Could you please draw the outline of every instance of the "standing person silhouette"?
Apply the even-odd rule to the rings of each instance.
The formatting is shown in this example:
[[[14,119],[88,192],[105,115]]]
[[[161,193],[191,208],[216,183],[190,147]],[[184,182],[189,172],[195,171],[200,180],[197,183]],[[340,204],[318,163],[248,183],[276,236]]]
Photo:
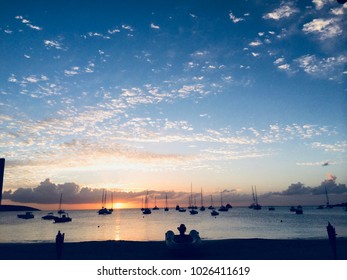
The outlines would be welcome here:
[[[56,252],[58,261],[60,258],[61,260],[63,246],[64,242],[64,239],[65,233],[62,234],[59,229],[57,236],[56,234]]]

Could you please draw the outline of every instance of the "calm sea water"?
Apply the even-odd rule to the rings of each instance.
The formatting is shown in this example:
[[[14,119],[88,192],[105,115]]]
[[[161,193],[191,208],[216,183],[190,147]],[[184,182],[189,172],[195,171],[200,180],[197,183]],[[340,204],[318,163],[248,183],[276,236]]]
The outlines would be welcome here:
[[[28,220],[17,219],[17,212],[0,212],[0,242],[51,242],[55,240],[55,236],[58,230],[64,231],[66,243],[67,242],[114,240],[153,241],[164,240],[165,233],[169,230],[177,232],[177,228],[182,222],[186,225],[188,233],[192,228],[200,232],[201,239],[255,238],[280,239],[295,239],[300,238],[307,239],[316,238],[320,239],[327,238],[326,227],[329,222],[334,226],[339,237],[347,237],[347,212],[340,208],[318,210],[313,207],[304,207],[304,214],[300,215],[290,212],[288,207],[277,207],[275,211],[268,211],[267,207],[259,211],[240,207],[235,207],[227,212],[223,212],[215,218],[210,215],[210,211],[200,212],[196,215],[192,215],[188,212],[180,213],[171,208],[167,213],[162,209],[155,211],[145,217],[139,209],[128,209],[114,210],[113,214],[102,216],[97,214],[95,210],[68,212],[73,222],[62,224],[56,224],[51,221],[47,221],[40,219],[49,211],[34,212],[36,218]]]

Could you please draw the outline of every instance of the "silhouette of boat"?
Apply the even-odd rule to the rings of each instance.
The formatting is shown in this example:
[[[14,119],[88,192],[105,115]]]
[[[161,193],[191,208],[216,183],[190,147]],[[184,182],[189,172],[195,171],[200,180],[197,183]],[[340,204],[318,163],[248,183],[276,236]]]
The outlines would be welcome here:
[[[167,194],[166,193],[165,202],[165,206],[164,211],[169,211],[167,198]]]
[[[203,204],[203,200],[202,187],[201,190],[201,204],[200,211],[205,211],[206,208],[205,207]]]
[[[60,214],[60,216],[59,217],[55,217],[54,220],[55,223],[60,223],[71,222],[72,220],[73,219],[69,217],[68,213],[65,212],[64,214]]]
[[[211,203],[209,207],[207,208],[210,210],[216,209],[215,208],[213,205],[213,199],[211,194]]]
[[[53,216],[55,215],[51,212],[49,212],[49,213],[41,218],[44,220],[55,220],[53,219],[57,216]]]
[[[145,215],[147,215],[151,214],[151,211],[148,207],[148,190],[145,198],[145,207],[143,211],[141,212]]]
[[[251,209],[257,210],[261,210],[262,207],[261,206],[258,202],[257,192],[256,190],[256,186],[252,186],[252,191],[253,203],[248,207]]]
[[[303,214],[303,209],[301,205],[300,205],[296,207],[295,212],[297,214]]]
[[[316,208],[319,209],[323,209],[327,208],[328,209],[332,209],[333,207],[334,206],[330,204],[327,190],[326,185],[325,187],[325,193],[326,199],[326,203],[325,207],[324,205],[320,205]]]
[[[221,205],[219,209],[217,210],[220,212],[227,212],[228,210],[228,208],[227,207],[223,205],[223,201],[222,192],[221,193]]]
[[[112,211],[109,210],[105,207],[106,203],[106,192],[107,191],[103,190],[102,197],[102,205],[101,209],[98,210],[98,214],[101,215],[107,215],[112,214]]]
[[[218,216],[219,215],[219,211],[218,213],[217,211],[213,209],[211,212],[211,216]]]
[[[270,211],[274,211],[275,209],[275,207],[271,206],[267,209]]]
[[[59,204],[58,214],[64,214],[65,212],[62,208],[62,194],[61,192]]]
[[[184,208],[179,208],[178,211],[181,212],[186,212],[186,209]]]
[[[159,210],[159,208],[156,203],[156,196],[155,199],[155,205],[152,210]]]
[[[296,210],[297,209],[293,206],[290,207],[290,212],[295,212]]]
[[[34,218],[34,216],[32,212],[25,212],[25,214],[18,214],[17,217],[23,219],[30,219]]]
[[[193,205],[193,198],[192,187],[192,183],[191,186],[191,194],[189,200],[189,205],[191,205],[187,208],[191,210],[189,211],[191,215],[195,215],[199,213],[198,212],[196,209],[197,209],[197,206]]]

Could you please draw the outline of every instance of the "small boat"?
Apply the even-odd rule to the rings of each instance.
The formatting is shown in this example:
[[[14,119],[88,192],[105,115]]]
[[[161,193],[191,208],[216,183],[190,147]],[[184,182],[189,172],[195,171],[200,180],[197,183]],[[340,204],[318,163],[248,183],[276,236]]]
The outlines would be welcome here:
[[[258,199],[257,195],[256,186],[252,186],[252,191],[253,203],[248,207],[251,209],[257,210],[261,210],[262,208],[260,204],[258,203]]]
[[[53,219],[57,216],[53,216],[55,215],[51,212],[49,212],[49,213],[41,218],[44,220],[55,220]]]
[[[271,206],[267,209],[270,211],[274,211],[275,209],[275,207]]]
[[[303,214],[303,209],[301,205],[297,206],[297,207],[295,211],[296,214]]]
[[[179,210],[177,211],[182,212],[186,212],[186,209],[184,208],[179,208]]]
[[[61,192],[59,204],[58,214],[64,214],[65,212],[62,208],[62,194]]]
[[[177,212],[180,208],[181,207],[177,204],[175,208],[175,209]]]
[[[209,210],[213,210],[216,208],[213,206],[213,202],[212,195],[211,196],[211,203],[209,207],[208,208]]]
[[[195,215],[199,213],[197,210],[193,209],[192,209],[189,211],[191,215]]]
[[[112,211],[111,211],[105,207],[106,203],[106,192],[107,191],[103,190],[102,197],[102,205],[101,209],[98,210],[98,214],[101,215],[107,215],[112,214],[113,209]]]
[[[152,210],[159,210],[159,208],[156,203],[156,196],[155,199],[155,205]]]
[[[203,200],[202,187],[201,190],[201,204],[200,211],[205,211],[206,208],[205,207],[203,204]]]
[[[167,194],[166,193],[165,202],[166,202],[165,205],[164,211],[169,211],[167,198]]]
[[[218,213],[217,211],[213,209],[212,213],[211,211],[211,216],[218,216],[219,215],[219,211]]]
[[[151,214],[151,210],[149,208],[146,208],[141,212],[145,215]]]
[[[98,209],[98,214],[101,215],[106,215],[113,214],[111,213],[113,212],[108,209],[104,207],[102,207],[99,211]]]
[[[181,249],[185,250],[191,248],[198,247],[201,243],[201,239],[199,235],[199,232],[195,230],[194,229],[190,231],[189,235],[185,234],[185,226],[183,225],[181,225],[179,229],[181,234],[177,235],[176,236],[172,230],[167,231],[165,235],[165,237],[166,245],[171,248],[176,249]],[[182,226],[184,227],[184,231],[180,231]]]
[[[64,213],[66,214],[62,214],[58,217],[55,217],[54,220],[55,223],[60,223],[71,222],[72,220],[73,219],[69,217],[68,213]]]
[[[290,207],[290,212],[295,212],[296,210],[297,209],[293,206]]]
[[[151,211],[148,207],[148,190],[147,193],[145,197],[145,206],[143,211],[141,212],[145,215],[147,215],[151,214]]]
[[[18,214],[17,217],[23,219],[30,219],[34,218],[34,216],[32,212],[25,212],[25,214]]]
[[[227,212],[229,209],[225,206],[223,204],[222,191],[221,194],[221,205],[219,209],[218,210],[218,211],[223,212]]]

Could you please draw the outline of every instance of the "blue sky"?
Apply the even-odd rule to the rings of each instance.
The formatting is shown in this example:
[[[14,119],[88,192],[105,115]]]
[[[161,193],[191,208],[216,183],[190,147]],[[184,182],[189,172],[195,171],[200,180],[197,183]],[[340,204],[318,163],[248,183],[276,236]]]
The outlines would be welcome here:
[[[47,178],[57,184],[69,182],[92,188],[111,188],[124,191],[141,191],[145,189],[189,191],[190,183],[211,193],[227,189],[241,194],[250,193],[252,185],[257,185],[260,192],[281,192],[293,183],[301,182],[307,186],[317,186],[329,177],[342,184],[347,183],[346,70],[346,20],[347,4],[341,5],[332,0],[308,1],[233,1],[87,1],[12,1],[3,5],[0,14],[1,65],[0,70],[0,96],[1,156],[6,158],[5,190],[34,187]]]

